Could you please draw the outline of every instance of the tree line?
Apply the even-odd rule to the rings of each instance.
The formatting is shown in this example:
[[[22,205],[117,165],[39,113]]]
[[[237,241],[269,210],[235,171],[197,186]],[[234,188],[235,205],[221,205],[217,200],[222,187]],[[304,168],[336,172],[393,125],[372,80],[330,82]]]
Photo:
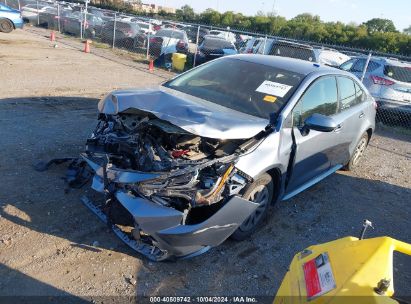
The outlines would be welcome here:
[[[192,7],[185,5],[176,11],[176,14],[169,14],[160,11],[158,14],[149,14],[153,17],[160,17],[177,21],[208,25],[258,33],[266,35],[270,35],[309,41],[326,44],[347,46],[364,49],[368,49],[381,52],[398,54],[406,56],[411,56],[411,26],[401,32],[397,30],[392,21],[388,19],[376,18],[370,20],[362,24],[335,22],[325,22],[321,20],[319,16],[305,13],[288,20],[284,17],[273,14],[266,14],[262,12],[258,12],[255,16],[246,16],[240,13],[229,11],[222,13],[210,8],[199,14],[195,13]],[[136,14],[143,14],[140,12],[136,11],[128,4],[118,0],[98,0],[99,6]]]

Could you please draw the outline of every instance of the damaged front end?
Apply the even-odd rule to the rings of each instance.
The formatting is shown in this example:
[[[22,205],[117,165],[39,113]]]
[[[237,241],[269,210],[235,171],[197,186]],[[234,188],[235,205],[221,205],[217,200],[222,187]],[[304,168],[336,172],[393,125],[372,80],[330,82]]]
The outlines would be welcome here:
[[[100,113],[97,127],[87,142],[86,150],[82,157],[95,173],[92,184],[92,189],[105,194],[105,204],[100,211],[86,199],[82,201],[104,220],[115,226],[114,232],[133,248],[153,260],[188,257],[204,252],[209,248],[220,244],[229,237],[256,209],[257,204],[241,198],[241,191],[252,181],[251,177],[237,169],[235,165],[245,147],[250,147],[250,142],[245,139],[231,139],[223,140],[196,135],[149,112],[131,108],[119,113]]]

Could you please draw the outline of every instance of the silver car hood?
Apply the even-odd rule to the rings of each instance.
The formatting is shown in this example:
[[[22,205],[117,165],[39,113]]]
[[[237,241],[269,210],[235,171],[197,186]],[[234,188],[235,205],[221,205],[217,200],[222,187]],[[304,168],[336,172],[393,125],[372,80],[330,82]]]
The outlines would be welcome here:
[[[100,112],[107,114],[115,114],[132,109],[137,109],[142,111],[151,113],[160,119],[165,120],[193,134],[204,137],[219,139],[244,139],[252,137],[264,129],[269,122],[268,120],[239,112],[174,90],[159,86],[160,87],[143,89],[114,91],[101,100],[98,106]]]

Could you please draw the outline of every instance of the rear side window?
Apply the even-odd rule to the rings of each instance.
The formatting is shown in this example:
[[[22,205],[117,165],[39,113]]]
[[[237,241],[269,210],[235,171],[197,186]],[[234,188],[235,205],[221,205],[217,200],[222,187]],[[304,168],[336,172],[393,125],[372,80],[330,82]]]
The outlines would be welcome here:
[[[347,61],[340,66],[340,70],[341,69],[345,71],[350,71],[353,65],[355,64],[356,60],[357,59],[351,59]]]
[[[363,71],[365,67],[366,60],[364,59],[360,59],[352,66],[351,71],[352,72],[363,72]]]
[[[411,83],[411,66],[409,67],[402,67],[398,66],[386,65],[384,69],[384,73],[385,75],[398,81],[404,82]]]
[[[315,113],[324,115],[331,116],[337,113],[338,105],[337,89],[337,85],[335,77],[323,77],[314,82],[308,89],[304,94],[295,108],[294,107],[293,114],[294,126],[302,126],[305,120],[310,116]]]
[[[357,104],[356,97],[356,91],[354,82],[352,79],[345,77],[338,77],[338,85],[340,96],[340,111],[343,111]]]
[[[357,82],[353,82],[355,83],[356,95],[356,103],[359,104],[366,100],[366,95],[362,88],[359,86]]]

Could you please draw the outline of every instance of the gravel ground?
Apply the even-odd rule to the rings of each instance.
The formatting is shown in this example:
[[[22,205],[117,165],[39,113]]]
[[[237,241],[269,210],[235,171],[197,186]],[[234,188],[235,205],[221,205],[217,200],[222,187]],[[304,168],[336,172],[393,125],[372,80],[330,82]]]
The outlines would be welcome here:
[[[411,243],[410,219],[411,215],[411,182],[410,178],[411,136],[384,130],[375,135],[358,170],[351,173],[339,172],[289,201],[276,205],[266,225],[249,240],[242,242],[229,241],[199,257],[178,262],[152,263],[136,255],[110,232],[79,200],[81,195],[90,194],[88,189],[64,191],[64,166],[57,166],[44,173],[33,171],[32,166],[37,160],[76,155],[81,152],[86,138],[96,123],[96,106],[98,98],[115,88],[139,87],[159,83],[164,80],[164,72],[151,74],[122,63],[122,59],[110,60],[91,54],[84,54],[60,41],[57,49],[45,38],[31,31],[16,31],[11,34],[0,34],[0,120],[1,126],[0,172],[2,177],[0,187],[0,296],[41,295],[46,296],[73,295],[106,302],[115,301],[136,295],[153,296],[216,295],[274,296],[294,254],[310,245],[350,235],[358,236],[363,218],[373,220],[376,229],[368,232],[369,237],[387,235]],[[403,295],[411,295],[411,260],[400,256],[395,258],[396,290]]]

